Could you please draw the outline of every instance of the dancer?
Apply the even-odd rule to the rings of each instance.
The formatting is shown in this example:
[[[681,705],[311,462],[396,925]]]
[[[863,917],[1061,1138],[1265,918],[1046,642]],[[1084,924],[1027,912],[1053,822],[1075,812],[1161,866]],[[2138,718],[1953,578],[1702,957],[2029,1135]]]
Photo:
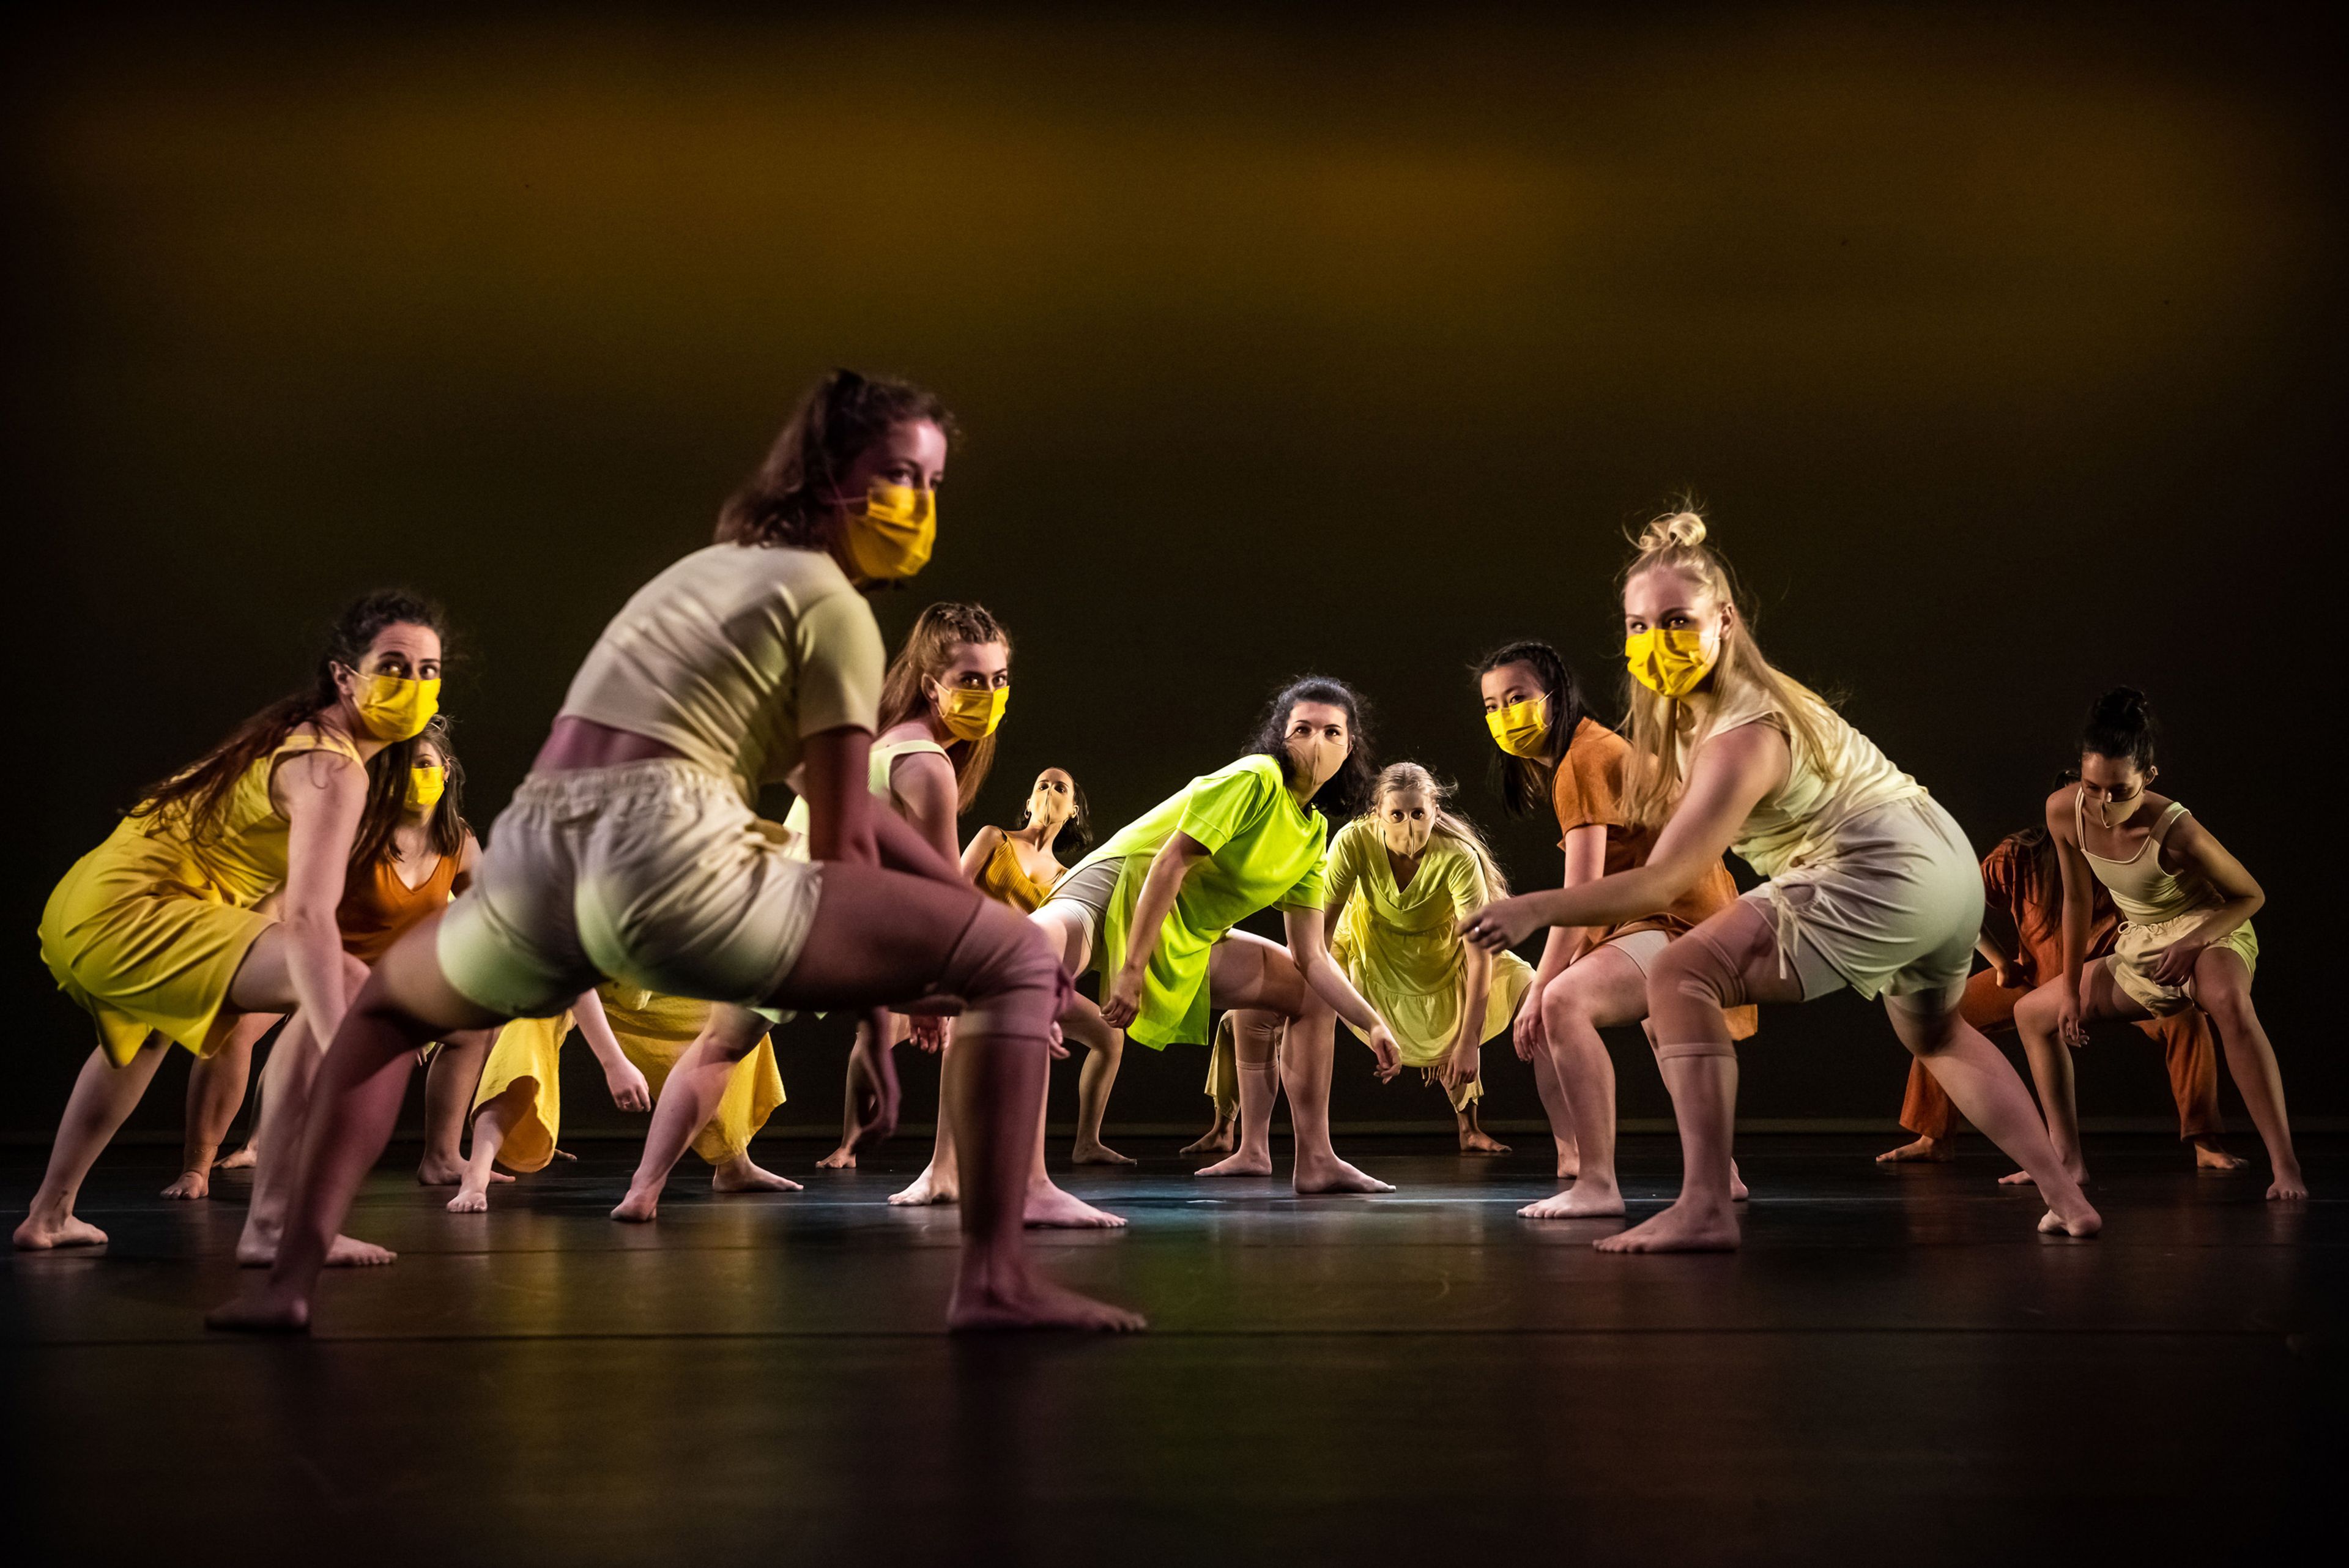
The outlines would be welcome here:
[[[693,1137],[688,1147],[711,1168],[711,1190],[719,1194],[802,1190],[802,1185],[760,1167],[749,1156],[750,1141],[786,1098],[771,1033],[775,1022],[757,1010],[659,994],[609,981],[595,990],[600,1010],[623,1054],[644,1075],[657,1107],[670,1075],[694,1046],[708,1039],[734,1064],[711,1117]]]
[[[1606,928],[1552,928],[1512,1033],[1517,1054],[1531,1063],[1556,1146],[1557,1178],[1577,1179],[1575,1187],[1519,1211],[1529,1219],[1568,1218],[1622,1213],[1615,1160],[1617,1094],[1613,1065],[1599,1030],[1646,1021],[1648,971],[1670,940],[1733,904],[1737,889],[1717,856],[1712,867],[1670,904]],[[1571,888],[1644,864],[1656,840],[1655,829],[1632,821],[1622,805],[1630,743],[1589,716],[1579,680],[1550,644],[1526,639],[1501,647],[1480,662],[1476,672],[1488,731],[1496,745],[1495,776],[1506,811],[1524,818],[1547,803],[1560,829],[1564,886]],[[1747,1038],[1756,1030],[1756,1009],[1742,1005],[1727,1013],[1733,1040]]]
[[[350,604],[336,620],[311,686],[262,709],[191,766],[150,787],[103,843],[76,864],[49,897],[39,930],[43,956],[62,990],[93,1015],[100,1040],[74,1086],[43,1182],[14,1241],[23,1250],[103,1244],[104,1233],[72,1212],[81,1181],[149,1085],[171,1041],[202,1056],[218,1049],[242,1013],[297,1012],[266,1072],[260,1142],[264,1152],[236,1256],[250,1264],[274,1256],[318,1053],[367,969],[340,947],[335,916],[355,846],[388,838],[402,805],[415,739],[437,709],[444,628],[438,609],[405,593],[378,592]],[[389,1252],[341,1236],[320,1235],[317,1262],[342,1265],[388,1262]],[[275,914],[258,909],[274,893]]]
[[[1669,905],[1704,878],[1730,846],[1770,880],[1670,944],[1649,969],[1651,1033],[1674,1104],[1686,1166],[1680,1197],[1664,1212],[1597,1244],[1604,1251],[1724,1250],[1738,1245],[1731,1159],[1738,1063],[1724,1010],[1733,1004],[1806,1001],[1847,985],[1865,996],[1884,995],[1895,1033],[1931,1069],[1963,1114],[2029,1170],[2049,1207],[2040,1229],[2093,1235],[2101,1222],[2056,1153],[2013,1067],[1957,1013],[1982,913],[1982,886],[1963,836],[1945,811],[1822,700],[1764,660],[1698,514],[1683,510],[1651,524],[1622,584],[1636,766],[1626,772],[1625,808],[1634,821],[1661,828],[1646,864],[1580,885],[1497,902],[1463,924],[1471,940],[1498,950],[1543,926],[1601,926]]]
[[[2061,962],[2054,974],[2018,1004],[2015,1013],[2056,1150],[2073,1179],[2085,1179],[2068,1050],[2085,1044],[2087,1025],[2102,1020],[2170,1016],[2198,1004],[2215,1025],[2238,1088],[2265,1146],[2272,1171],[2269,1199],[2302,1199],[2308,1191],[2294,1152],[2276,1057],[2250,997],[2259,946],[2249,919],[2264,898],[2252,877],[2180,803],[2149,791],[2156,774],[2154,719],[2144,694],[2123,686],[2096,699],[2083,732],[2080,782],[2057,790],[2046,802],[2046,828],[2056,843],[2064,892]],[[2123,919],[2111,954],[2089,962],[2094,883],[2108,890]]]
[[[947,860],[958,858],[958,818],[991,769],[998,727],[1009,701],[1010,639],[990,613],[977,605],[938,603],[924,608],[884,680],[877,722],[882,726],[870,754],[869,787]],[[854,1168],[858,1122],[856,1082],[853,1057],[840,1144],[818,1163],[819,1168]],[[889,1048],[915,1037],[928,1052],[941,1049],[947,1033],[944,1019],[924,1019],[917,1028],[905,1015],[890,1013],[885,1044]],[[795,800],[784,824],[793,853],[805,854],[809,827],[806,803]]]
[[[866,782],[884,665],[877,627],[858,588],[913,575],[930,555],[948,417],[930,393],[835,370],[802,400],[760,471],[724,507],[715,544],[674,564],[631,597],[587,655],[535,765],[493,831],[472,887],[441,917],[409,932],[369,977],[326,1056],[320,1108],[302,1150],[300,1199],[267,1282],[212,1314],[214,1326],[267,1331],[305,1328],[326,1242],[395,1124],[415,1046],[444,1031],[545,1012],[605,977],[658,992],[771,1008],[963,1009],[943,1095],[964,1160],[963,1246],[948,1322],[954,1327],[1141,1327],[1140,1317],[1047,1282],[1026,1258],[1021,1203],[1051,1031],[1068,985],[1028,922],[984,898],[895,813],[873,809]],[[706,1126],[723,1095],[731,1063],[695,1050],[672,1073],[653,1125]],[[795,861],[756,828],[752,805],[762,784],[795,777],[809,803],[812,862]],[[871,1037],[858,1045],[868,1134],[885,1137],[896,1119],[897,1086],[886,1046]]]
[[[1092,966],[1102,975],[1102,1022],[1155,1049],[1174,1042],[1207,1043],[1210,1008],[1253,1010],[1279,1020],[1285,1037],[1278,1070],[1288,1097],[1296,1145],[1294,1185],[1298,1193],[1382,1192],[1393,1189],[1336,1157],[1327,1116],[1336,1017],[1342,1016],[1366,1038],[1386,1077],[1401,1068],[1393,1033],[1331,960],[1323,941],[1325,805],[1351,817],[1366,807],[1373,774],[1358,698],[1342,681],[1310,676],[1286,686],[1268,706],[1247,756],[1201,778],[1115,835],[1062,877],[1035,917],[1072,976]],[[1244,1106],[1239,1151],[1197,1175],[1269,1175],[1273,1054],[1259,1032],[1250,1032],[1239,1059]],[[1232,928],[1241,919],[1272,906],[1283,911],[1287,947]],[[1063,1014],[1064,1028],[1085,1022],[1081,1005]]]
[[[572,1008],[554,1017],[514,1019],[497,1031],[471,1107],[470,1152],[459,1189],[445,1206],[451,1213],[485,1212],[493,1164],[502,1163],[511,1171],[527,1175],[542,1169],[555,1157],[560,1131],[560,1050],[575,1025],[602,1069],[616,1108],[628,1112],[650,1112],[654,1095],[644,1073],[622,1052],[594,990],[575,997]]]
[[[463,767],[451,745],[447,715],[436,714],[417,739],[398,815],[381,844],[359,843],[335,916],[343,949],[370,967],[409,927],[444,907],[468,883],[480,846],[462,814]],[[211,1161],[245,1096],[253,1052],[269,1030],[285,1021],[279,1014],[252,1013],[242,1016],[219,1051],[199,1059],[191,1074],[183,1173],[164,1196],[200,1199],[208,1193]],[[459,1032],[430,1048],[426,1099],[426,1147],[417,1176],[424,1185],[456,1186],[465,1168],[458,1140],[492,1038],[488,1032]],[[233,1169],[251,1163],[259,1143],[253,1139],[219,1167]]]
[[[1482,1131],[1477,1114],[1483,1094],[1480,1046],[1508,1029],[1532,979],[1532,968],[1511,951],[1494,955],[1460,940],[1456,922],[1508,892],[1506,881],[1475,825],[1450,809],[1449,790],[1415,762],[1390,763],[1377,780],[1371,812],[1349,823],[1332,839],[1326,866],[1329,950],[1333,961],[1393,1032],[1402,1065],[1420,1068],[1426,1081],[1444,1087],[1455,1116],[1457,1138],[1463,1153],[1502,1154],[1508,1149]]]
[[[2053,977],[2062,967],[2060,868],[2054,841],[2044,827],[2033,826],[2003,838],[1981,863],[1986,898],[1984,927],[1976,947],[1991,966],[1971,976],[1960,1007],[1964,1021],[1988,1036],[2013,1031],[2016,1007],[2043,976]],[[2183,1141],[2190,1142],[2199,1169],[2241,1169],[2249,1161],[2224,1149],[2218,1093],[2217,1048],[2206,1014],[2190,1006],[2172,1014],[2137,1021],[2138,1030],[2162,1044]],[[1959,1123],[1954,1108],[1930,1073],[1912,1059],[1899,1122],[1916,1139],[1876,1157],[1878,1163],[1945,1162],[1955,1158]],[[2102,883],[2093,884],[2087,952],[2092,962],[2110,953],[2119,925],[2119,915]]]

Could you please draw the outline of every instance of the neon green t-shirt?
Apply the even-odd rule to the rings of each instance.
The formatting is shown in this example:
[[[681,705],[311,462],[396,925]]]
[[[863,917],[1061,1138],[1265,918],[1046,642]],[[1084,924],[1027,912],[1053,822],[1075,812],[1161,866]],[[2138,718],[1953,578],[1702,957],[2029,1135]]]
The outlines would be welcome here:
[[[1281,764],[1273,758],[1257,754],[1205,775],[1113,836],[1066,877],[1104,860],[1119,863],[1118,883],[1109,903],[1094,962],[1105,977],[1125,963],[1134,911],[1152,860],[1177,830],[1198,841],[1209,854],[1194,865],[1165,921],[1146,973],[1141,1009],[1127,1032],[1130,1038],[1156,1049],[1177,1042],[1206,1044],[1209,1038],[1208,951],[1237,921],[1269,907],[1320,909],[1325,900],[1323,863],[1328,825],[1319,811],[1300,805],[1287,786]]]

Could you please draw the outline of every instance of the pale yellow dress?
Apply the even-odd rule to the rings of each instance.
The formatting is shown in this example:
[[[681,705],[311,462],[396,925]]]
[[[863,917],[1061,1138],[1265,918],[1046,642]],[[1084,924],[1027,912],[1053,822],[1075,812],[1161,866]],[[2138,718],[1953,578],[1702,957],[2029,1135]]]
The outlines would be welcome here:
[[[276,920],[255,909],[286,880],[289,824],[275,809],[270,790],[276,767],[289,757],[323,750],[360,763],[352,742],[332,732],[303,731],[288,735],[270,754],[256,761],[233,787],[217,835],[197,843],[180,811],[128,816],[61,878],[47,901],[38,929],[41,952],[60,989],[94,1016],[102,1048],[117,1065],[127,1064],[154,1031],[201,1055],[209,1055],[224,1040],[238,1016],[226,1006],[232,981],[255,940]]]

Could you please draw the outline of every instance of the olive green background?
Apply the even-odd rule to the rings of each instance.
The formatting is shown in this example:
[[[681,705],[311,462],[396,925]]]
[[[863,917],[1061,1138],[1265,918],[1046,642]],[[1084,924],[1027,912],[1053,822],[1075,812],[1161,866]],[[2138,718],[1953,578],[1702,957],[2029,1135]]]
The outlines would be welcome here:
[[[965,828],[1009,815],[1040,765],[1072,769],[1111,826],[1233,755],[1268,688],[1309,669],[1347,678],[1373,701],[1380,757],[1424,761],[1493,821],[1471,660],[1506,637],[1551,638],[1611,714],[1620,696],[1610,594],[1626,533],[1685,486],[1705,500],[1776,661],[1844,697],[1849,715],[1988,845],[2032,818],[2091,695],[2124,679],[2149,689],[2169,725],[2162,777],[2266,884],[2259,994],[2299,1114],[2349,1111],[2321,958],[2337,857],[2324,810],[2334,577],[2313,567],[2337,501],[2343,335],[2338,53],[2287,12],[1675,8],[1558,23],[1460,13],[1035,14],[989,22],[912,11],[847,23],[618,10],[338,24],[254,12],[202,23],[122,13],[10,35],[5,139],[9,514],[16,524],[14,839],[0,874],[16,936],[7,1130],[51,1128],[88,1036],[39,964],[31,933],[47,888],[135,791],[303,676],[338,601],[386,581],[438,595],[460,628],[449,692],[481,824],[520,778],[580,654],[637,583],[698,543],[802,386],[834,363],[913,375],[960,412],[935,566],[877,608],[892,642],[930,597],[982,600],[1014,631],[1016,687],[998,773]],[[1745,1059],[1749,1116],[1889,1118],[1906,1061],[1878,1016],[1847,998],[1771,1015]],[[1194,1118],[1202,1056],[1134,1051],[1112,1115],[1127,1123]],[[2089,1113],[2165,1115],[2153,1050],[2125,1033],[2083,1063]],[[818,1029],[784,1043],[793,1123],[833,1116],[841,1038]],[[1424,1119],[1442,1108],[1416,1082],[1379,1088],[1355,1049],[1340,1056],[1340,1116]],[[1555,834],[1536,824],[1495,828],[1521,883],[1556,880]],[[1526,1072],[1502,1048],[1492,1070],[1495,1114],[1537,1115]],[[1621,1055],[1627,1112],[1662,1109],[1652,1069],[1633,1044]],[[176,1066],[139,1125],[176,1125]],[[614,1119],[581,1085],[569,1096],[579,1127]],[[910,1115],[926,1115],[932,1075],[909,1064]]]

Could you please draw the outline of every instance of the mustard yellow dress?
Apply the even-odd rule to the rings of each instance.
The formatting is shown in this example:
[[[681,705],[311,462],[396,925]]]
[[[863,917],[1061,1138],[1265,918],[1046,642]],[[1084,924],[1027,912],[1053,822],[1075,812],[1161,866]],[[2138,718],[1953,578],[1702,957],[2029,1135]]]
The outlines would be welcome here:
[[[977,888],[984,894],[1023,913],[1031,913],[1042,905],[1054,883],[1036,881],[1023,870],[1011,840],[1008,836],[999,840],[977,877]]]
[[[542,1170],[554,1156],[560,1127],[560,1052],[576,1022],[568,1011],[558,1018],[513,1020],[502,1028],[492,1044],[473,1100],[474,1112],[514,1086],[523,1085],[528,1101],[499,1149],[497,1163],[519,1173]],[[607,981],[596,992],[623,1054],[644,1074],[657,1101],[673,1067],[701,1031],[716,1004],[701,1001],[668,996]],[[785,1097],[771,1039],[762,1039],[757,1048],[734,1066],[715,1116],[697,1137],[691,1147],[713,1167],[740,1156]]]
[[[94,1016],[102,1048],[117,1066],[129,1063],[151,1032],[159,1032],[202,1057],[213,1053],[238,1016],[225,1006],[233,980],[254,942],[276,919],[255,909],[286,880],[289,824],[274,808],[270,789],[276,767],[288,757],[323,750],[361,763],[350,741],[328,732],[290,733],[268,756],[257,760],[233,787],[217,836],[197,843],[180,811],[129,816],[67,873],[48,898],[38,930],[42,955],[61,990]]]
[[[1374,819],[1359,818],[1340,830],[1330,846],[1325,876],[1330,905],[1341,910],[1330,944],[1331,957],[1392,1031],[1403,1063],[1431,1075],[1450,1051],[1460,1025],[1464,946],[1455,924],[1489,902],[1486,878],[1473,848],[1441,834],[1429,839],[1408,887],[1398,888],[1382,833]],[[1533,968],[1513,952],[1495,955],[1479,1039],[1487,1042],[1508,1028],[1533,977]],[[1481,1078],[1448,1094],[1456,1111],[1483,1095]]]

